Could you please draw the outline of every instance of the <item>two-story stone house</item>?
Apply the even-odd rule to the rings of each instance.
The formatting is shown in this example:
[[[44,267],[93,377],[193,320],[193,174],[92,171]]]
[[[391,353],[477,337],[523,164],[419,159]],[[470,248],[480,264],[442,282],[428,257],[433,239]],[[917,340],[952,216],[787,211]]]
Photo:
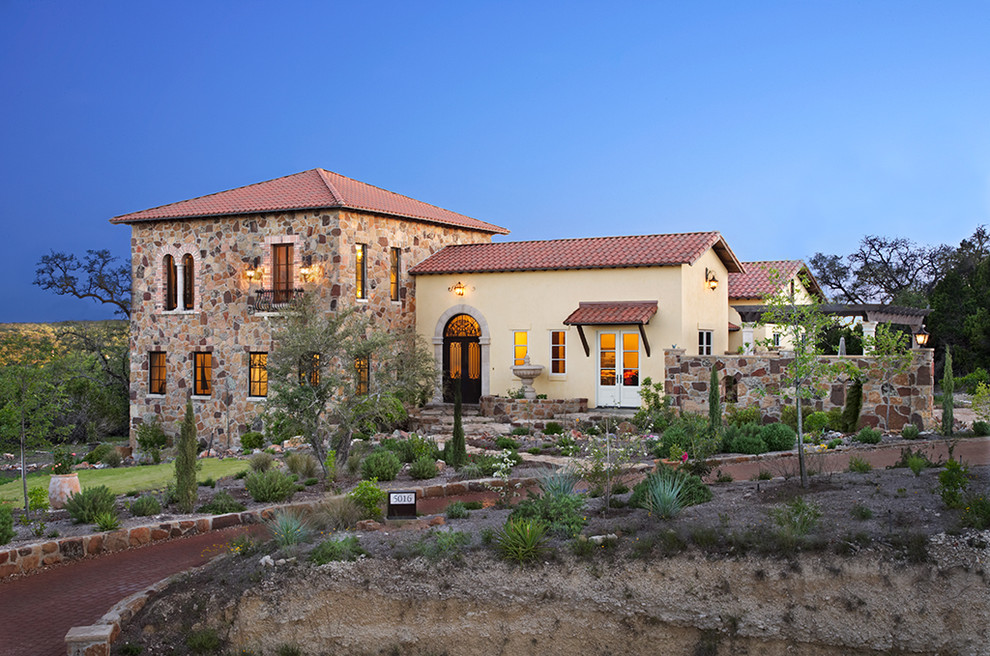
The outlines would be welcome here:
[[[272,347],[272,317],[302,291],[313,292],[328,312],[355,306],[374,315],[378,325],[391,329],[412,326],[415,319],[415,288],[407,270],[447,245],[489,242],[493,234],[506,234],[508,230],[321,169],[314,169],[281,178],[112,218],[111,222],[132,226],[131,397],[131,428],[156,416],[170,431],[183,416],[186,399],[193,398],[200,436],[213,436],[221,445],[247,429],[257,416],[267,395],[267,355]]]

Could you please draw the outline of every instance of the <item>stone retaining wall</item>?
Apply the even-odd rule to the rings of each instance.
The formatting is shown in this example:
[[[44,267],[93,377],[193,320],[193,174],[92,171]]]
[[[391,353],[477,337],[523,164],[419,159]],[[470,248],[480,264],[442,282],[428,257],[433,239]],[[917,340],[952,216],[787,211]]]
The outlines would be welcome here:
[[[707,414],[711,366],[717,367],[721,383],[723,403],[727,401],[726,378],[735,380],[736,405],[741,408],[758,407],[765,422],[779,419],[782,405],[794,402],[780,393],[782,374],[792,359],[785,354],[698,356],[686,355],[684,349],[667,349],[665,353],[665,393],[672,398],[673,405],[683,411]],[[890,430],[898,430],[910,422],[923,429],[932,426],[933,396],[933,349],[917,349],[912,351],[915,358],[907,373],[894,377],[890,394]],[[884,401],[881,373],[874,358],[867,356],[841,356],[845,360],[852,363],[864,374],[863,402],[859,425],[884,426],[888,407]],[[844,376],[828,383],[826,395],[811,402],[812,410],[821,411],[843,407],[851,380]],[[840,356],[821,356],[824,361],[837,361]]]
[[[588,399],[584,398],[570,399],[511,399],[495,396],[483,396],[480,400],[480,412],[482,416],[491,417],[500,422],[506,423],[522,420],[548,420],[564,414],[582,413],[588,411]]]

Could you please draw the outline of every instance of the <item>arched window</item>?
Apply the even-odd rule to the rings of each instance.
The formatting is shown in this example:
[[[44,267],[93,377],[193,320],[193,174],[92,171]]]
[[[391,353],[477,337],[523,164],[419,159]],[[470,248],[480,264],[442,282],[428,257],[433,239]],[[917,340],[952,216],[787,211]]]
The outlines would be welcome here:
[[[738,403],[738,380],[733,376],[725,376],[724,381],[724,401],[728,403]]]
[[[164,276],[165,280],[164,299],[164,307],[166,311],[176,310],[177,304],[177,269],[175,261],[172,255],[165,255],[163,262]]]
[[[183,309],[188,310],[192,310],[194,305],[194,265],[193,256],[187,253],[182,257],[183,269]]]

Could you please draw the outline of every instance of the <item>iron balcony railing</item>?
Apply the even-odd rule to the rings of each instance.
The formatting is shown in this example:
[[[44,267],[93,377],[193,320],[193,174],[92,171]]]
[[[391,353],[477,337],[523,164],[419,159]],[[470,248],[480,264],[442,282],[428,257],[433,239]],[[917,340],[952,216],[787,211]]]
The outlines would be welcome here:
[[[291,307],[304,293],[304,289],[260,289],[255,291],[252,301],[249,305],[249,311],[254,312],[277,312]]]

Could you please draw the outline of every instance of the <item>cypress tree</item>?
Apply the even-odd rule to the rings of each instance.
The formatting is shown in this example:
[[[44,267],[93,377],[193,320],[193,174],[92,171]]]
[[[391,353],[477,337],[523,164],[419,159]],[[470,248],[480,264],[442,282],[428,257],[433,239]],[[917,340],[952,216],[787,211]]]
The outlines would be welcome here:
[[[713,362],[710,376],[709,395],[709,431],[712,437],[716,437],[720,432],[722,421],[722,412],[720,396],[720,388],[718,374]]]
[[[467,459],[465,437],[462,422],[462,402],[460,384],[459,380],[455,382],[454,391],[454,421],[451,441],[449,451],[447,455],[448,463],[456,469],[460,469],[465,464]]]
[[[863,383],[861,379],[857,378],[853,382],[849,389],[842,415],[842,423],[845,432],[850,433],[855,432],[857,428],[862,406],[862,391]]]
[[[954,413],[954,381],[952,365],[952,358],[949,346],[946,346],[946,352],[943,378],[941,383],[942,397],[942,422],[941,429],[942,435],[947,437],[953,435]]]
[[[176,494],[177,504],[182,512],[192,512],[197,498],[197,489],[196,472],[197,468],[196,451],[196,435],[195,418],[191,400],[188,400],[186,408],[185,417],[181,425],[180,434],[175,461]]]

